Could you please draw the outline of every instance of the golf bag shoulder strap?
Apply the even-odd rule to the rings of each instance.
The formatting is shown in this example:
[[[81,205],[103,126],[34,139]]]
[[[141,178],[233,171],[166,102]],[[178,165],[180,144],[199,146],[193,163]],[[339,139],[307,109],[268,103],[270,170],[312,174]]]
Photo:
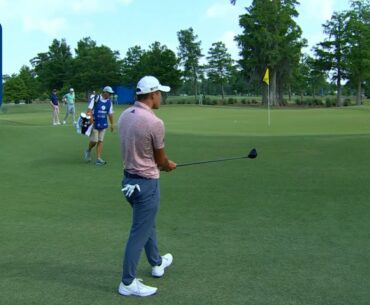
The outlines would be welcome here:
[[[97,104],[98,103],[100,99],[100,95],[98,93],[96,96],[95,94],[94,101],[93,110]]]

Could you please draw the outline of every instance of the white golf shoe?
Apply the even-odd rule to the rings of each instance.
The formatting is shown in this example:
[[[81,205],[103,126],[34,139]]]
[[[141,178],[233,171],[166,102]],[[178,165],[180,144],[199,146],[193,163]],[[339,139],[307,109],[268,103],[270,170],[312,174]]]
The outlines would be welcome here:
[[[165,269],[171,265],[173,261],[173,257],[172,254],[168,253],[163,256],[162,257],[162,263],[160,266],[156,266],[152,267],[152,276],[155,277],[161,277],[164,275]]]
[[[125,284],[121,282],[118,289],[118,293],[125,296],[129,296],[131,295],[143,297],[152,295],[156,293],[158,288],[149,286],[143,284],[141,279],[136,279],[136,277],[130,285],[125,285]]]

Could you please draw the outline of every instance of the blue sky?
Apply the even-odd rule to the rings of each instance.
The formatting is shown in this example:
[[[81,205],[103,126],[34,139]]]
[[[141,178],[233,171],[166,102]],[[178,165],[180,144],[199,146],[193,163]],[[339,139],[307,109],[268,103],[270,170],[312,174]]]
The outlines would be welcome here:
[[[40,52],[46,52],[53,39],[60,39],[65,38],[72,50],[76,47],[77,41],[84,37],[91,37],[99,45],[104,44],[112,49],[120,52],[121,58],[125,57],[127,49],[138,44],[145,49],[154,42],[158,41],[176,52],[178,44],[177,35],[178,31],[192,27],[202,42],[201,46],[205,56],[213,42],[223,41],[234,59],[238,59],[238,50],[233,38],[241,32],[237,17],[245,12],[245,8],[251,4],[251,0],[238,0],[236,6],[231,6],[228,0],[77,0],[0,0],[0,22],[3,28],[3,74],[18,73],[22,65],[30,65],[28,61]],[[301,4],[298,8],[300,15],[297,21],[303,31],[303,37],[308,38],[309,46],[306,52],[315,44],[323,39],[322,30],[322,24],[329,19],[334,11],[341,11],[349,8],[348,0],[300,0]]]

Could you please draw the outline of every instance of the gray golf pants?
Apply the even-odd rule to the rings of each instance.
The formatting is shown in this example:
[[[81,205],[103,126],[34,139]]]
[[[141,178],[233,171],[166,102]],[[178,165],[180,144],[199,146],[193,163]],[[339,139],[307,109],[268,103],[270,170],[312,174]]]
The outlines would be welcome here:
[[[140,191],[136,189],[127,200],[130,203],[133,210],[132,220],[132,224],[128,241],[127,242],[124,256],[123,267],[122,281],[125,285],[129,285],[136,277],[137,266],[139,261],[142,249],[144,248],[149,264],[153,266],[159,265],[163,262],[158,250],[156,235],[156,217],[159,207],[160,200],[159,179],[148,179],[125,172],[125,176],[122,182],[122,188],[126,185],[134,185],[138,184],[140,187]]]
[[[66,121],[68,117],[69,113],[71,113],[72,117],[73,123],[75,123],[75,107],[76,106],[67,104],[66,115],[65,113],[64,121]]]

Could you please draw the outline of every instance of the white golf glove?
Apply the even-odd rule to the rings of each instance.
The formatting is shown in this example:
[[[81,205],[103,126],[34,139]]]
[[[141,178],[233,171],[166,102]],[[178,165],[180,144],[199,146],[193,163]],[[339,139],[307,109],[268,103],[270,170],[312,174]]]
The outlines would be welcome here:
[[[125,187],[121,189],[123,190],[121,190],[128,199],[132,194],[133,194],[136,189],[140,192],[141,190],[140,191],[140,186],[137,184],[133,185],[127,184],[123,186]]]

